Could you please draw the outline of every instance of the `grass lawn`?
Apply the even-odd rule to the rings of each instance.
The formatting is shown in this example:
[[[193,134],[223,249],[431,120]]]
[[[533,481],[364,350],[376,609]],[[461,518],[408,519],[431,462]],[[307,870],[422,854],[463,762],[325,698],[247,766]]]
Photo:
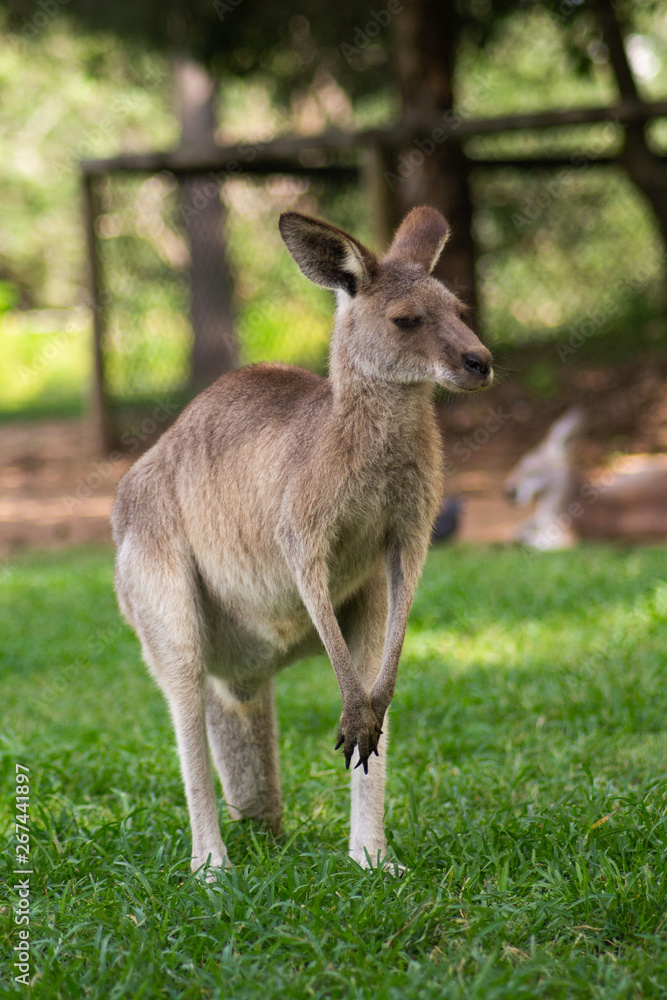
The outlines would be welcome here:
[[[222,825],[235,869],[208,887],[189,875],[189,830],[171,725],[162,697],[141,665],[137,641],[118,616],[112,591],[112,557],[105,549],[23,557],[2,571],[0,702],[4,713],[0,750],[3,781],[2,824],[8,886],[0,911],[0,996],[127,998],[466,998],[667,998],[667,550],[586,548],[559,554],[464,548],[432,552],[414,607],[393,710],[386,824],[394,850],[409,870],[401,880],[359,869],[346,858],[348,791],[342,758],[333,752],[340,706],[333,670],[324,660],[307,661],[285,672],[278,681],[285,813],[283,836],[277,839],[249,823]],[[31,989],[13,983],[12,950],[19,940],[14,918],[14,784],[16,763],[30,769]]]

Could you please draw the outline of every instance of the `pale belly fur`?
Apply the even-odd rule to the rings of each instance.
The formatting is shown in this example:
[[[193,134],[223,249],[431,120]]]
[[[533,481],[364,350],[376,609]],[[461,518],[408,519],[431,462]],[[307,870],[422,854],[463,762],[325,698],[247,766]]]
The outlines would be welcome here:
[[[235,686],[243,687],[273,674],[300,658],[322,652],[322,645],[277,543],[273,548],[272,557],[258,566],[247,547],[232,559],[227,559],[224,552],[204,548],[195,554],[201,579],[205,628],[210,652],[206,662],[208,671]],[[329,592],[335,611],[340,611],[373,573],[381,572],[382,526],[376,523],[370,527],[358,526],[352,539],[346,538],[343,552],[333,552],[329,570]]]

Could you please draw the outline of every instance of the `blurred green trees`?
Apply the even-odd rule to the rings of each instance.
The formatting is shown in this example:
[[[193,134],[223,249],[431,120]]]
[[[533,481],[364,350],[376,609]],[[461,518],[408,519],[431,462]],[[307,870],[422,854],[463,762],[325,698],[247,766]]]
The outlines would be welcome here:
[[[10,409],[47,394],[80,392],[84,382],[88,328],[77,160],[174,146],[178,139],[167,38],[151,50],[131,24],[121,36],[75,33],[65,9],[35,23],[41,6],[13,16],[14,34],[6,34],[0,46],[0,83],[3,93],[0,168],[2,186],[0,264],[0,338],[6,360],[0,375],[0,408]],[[561,171],[473,170],[471,176],[478,279],[485,336],[494,341],[566,340],[582,330],[658,340],[664,335],[660,296],[664,252],[650,208],[619,167],[594,167],[590,156],[618,150],[624,137],[620,126],[606,125],[473,139],[466,146],[470,156],[567,153],[571,160]],[[219,140],[263,141],[294,129],[353,128],[392,123],[400,106],[390,69],[391,23],[367,33],[365,12],[345,3],[329,20],[314,12],[266,14],[246,3],[224,13],[220,25],[227,40],[218,53],[223,78]],[[464,118],[616,100],[616,89],[604,45],[585,5],[535,6],[512,12],[509,7],[479,4],[464,17],[455,66],[454,107]],[[331,312],[329,296],[299,278],[282,248],[275,226],[277,211],[293,198],[369,239],[367,204],[361,191],[336,194],[320,186],[284,188],[238,179],[226,182],[230,259],[236,278],[236,307],[243,360],[280,357],[323,367]],[[137,358],[162,390],[180,385],[190,337],[183,280],[187,257],[177,225],[172,225],[168,176],[128,182],[124,206],[110,191],[110,210],[100,224],[116,311],[113,322],[132,332]],[[629,51],[646,96],[667,94],[667,17],[656,5],[633,3]],[[667,144],[667,128],[659,121],[648,132],[657,149]],[[160,239],[145,221],[150,211],[160,217]]]

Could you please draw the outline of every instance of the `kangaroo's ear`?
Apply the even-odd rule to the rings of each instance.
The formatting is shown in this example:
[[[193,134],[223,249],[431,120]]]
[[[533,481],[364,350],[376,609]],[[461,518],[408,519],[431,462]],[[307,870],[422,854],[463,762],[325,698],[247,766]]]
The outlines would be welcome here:
[[[585,414],[583,408],[579,406],[575,406],[567,411],[550,427],[547,437],[549,443],[558,446],[562,446],[568,443],[581,432],[585,419]]]
[[[404,260],[420,265],[428,275],[432,272],[437,263],[450,232],[448,223],[438,211],[428,206],[421,206],[411,210],[399,227],[385,259],[390,260]]]
[[[352,296],[368,288],[377,272],[377,261],[373,253],[344,231],[332,225],[295,212],[280,214],[279,229],[284,241],[303,273],[316,284],[332,289],[342,289]]]

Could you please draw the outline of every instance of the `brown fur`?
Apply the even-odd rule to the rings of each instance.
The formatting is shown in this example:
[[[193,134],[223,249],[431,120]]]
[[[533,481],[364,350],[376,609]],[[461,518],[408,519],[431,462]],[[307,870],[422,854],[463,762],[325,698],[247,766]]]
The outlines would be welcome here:
[[[193,865],[226,863],[217,820],[206,734],[232,816],[257,816],[279,829],[281,804],[271,678],[287,664],[324,647],[336,672],[343,702],[339,738],[348,766],[354,755],[367,772],[370,754],[378,755],[367,777],[353,779],[351,853],[361,864],[385,859],[386,847],[382,830],[383,748],[378,742],[391,698],[410,604],[423,564],[442,489],[441,449],[432,399],[436,383],[469,391],[491,383],[490,355],[462,321],[457,298],[428,274],[441,250],[447,223],[426,207],[408,215],[384,261],[337,228],[292,212],[281,217],[281,233],[303,272],[320,284],[339,290],[339,308],[332,338],[329,379],[281,364],[252,366],[223,376],[188,406],[176,423],[128,473],[120,485],[112,519],[117,554],[116,586],[121,609],[140,636],[145,658],[169,700],[175,724],[193,831]]]

